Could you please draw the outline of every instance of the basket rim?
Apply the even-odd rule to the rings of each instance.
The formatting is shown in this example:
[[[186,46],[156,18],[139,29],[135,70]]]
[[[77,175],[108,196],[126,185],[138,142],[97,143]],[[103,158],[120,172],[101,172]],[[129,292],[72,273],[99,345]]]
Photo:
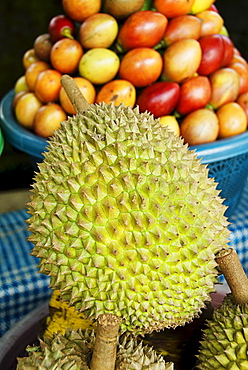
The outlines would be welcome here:
[[[14,117],[14,113],[12,107],[12,102],[14,95],[14,89],[12,89],[4,96],[0,104],[0,126],[2,129],[5,139],[18,149],[25,152],[38,159],[43,160],[44,158],[43,153],[46,151],[49,140],[41,137],[21,126]],[[209,143],[192,146],[189,146],[189,149],[195,151],[197,157],[201,159],[201,162],[205,164],[214,162],[240,155],[248,152],[248,130],[244,133]]]

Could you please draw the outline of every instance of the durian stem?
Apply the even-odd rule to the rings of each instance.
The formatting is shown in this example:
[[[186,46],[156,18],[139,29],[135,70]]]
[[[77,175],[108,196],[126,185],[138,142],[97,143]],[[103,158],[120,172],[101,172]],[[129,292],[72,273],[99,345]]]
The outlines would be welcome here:
[[[117,343],[117,339],[119,330],[120,320],[116,315],[110,314],[101,314],[98,318],[95,344],[92,357],[91,364],[91,370],[114,370],[115,368],[116,357]]]
[[[72,77],[68,75],[63,75],[61,78],[61,83],[71,102],[77,114],[83,113],[85,110],[89,109],[90,105],[86,100],[80,90],[76,83]]]
[[[223,273],[232,293],[236,303],[241,305],[247,303],[248,303],[248,279],[241,264],[238,256],[235,250],[230,248],[219,252],[216,258],[217,263],[218,263],[222,273]]]

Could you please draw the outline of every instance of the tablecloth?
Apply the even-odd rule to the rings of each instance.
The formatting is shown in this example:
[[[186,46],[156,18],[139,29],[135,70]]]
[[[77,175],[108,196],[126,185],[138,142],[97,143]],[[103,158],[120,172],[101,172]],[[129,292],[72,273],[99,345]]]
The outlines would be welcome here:
[[[27,239],[28,235],[26,219],[29,217],[25,209],[21,210],[0,214],[0,337],[16,322],[29,312],[35,308],[42,302],[50,297],[51,291],[49,288],[49,277],[39,273],[37,267],[38,263],[38,259],[30,254],[33,246]],[[240,201],[235,213],[229,219],[230,225],[228,226],[231,232],[230,237],[230,246],[235,247],[246,273],[248,274],[248,181]]]

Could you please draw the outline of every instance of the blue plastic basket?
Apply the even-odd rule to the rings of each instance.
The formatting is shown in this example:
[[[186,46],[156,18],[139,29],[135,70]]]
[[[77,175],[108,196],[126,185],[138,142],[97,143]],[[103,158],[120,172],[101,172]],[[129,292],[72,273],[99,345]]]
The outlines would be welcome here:
[[[225,199],[224,202],[228,207],[226,213],[226,217],[232,215],[235,211],[243,190],[248,176],[248,130],[246,133],[217,141],[207,144],[202,144],[198,146],[193,146],[189,148],[196,151],[197,155],[204,164],[208,164],[209,172],[209,176],[214,178],[218,184],[217,187],[221,191],[220,196]],[[43,152],[45,152],[48,144],[46,140],[40,137],[20,126],[16,120],[13,113],[12,104],[14,93],[12,89],[2,100],[0,106],[0,123],[5,139],[18,149],[30,155],[34,164],[43,160]]]

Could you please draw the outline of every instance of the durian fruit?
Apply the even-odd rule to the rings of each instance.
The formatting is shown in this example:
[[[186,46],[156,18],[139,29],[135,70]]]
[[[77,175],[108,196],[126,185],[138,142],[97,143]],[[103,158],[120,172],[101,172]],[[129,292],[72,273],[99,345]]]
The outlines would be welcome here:
[[[94,332],[82,331],[79,329],[78,331],[68,330],[64,335],[60,334],[56,334],[53,338],[40,339],[40,346],[27,347],[28,357],[18,358],[17,370],[68,370],[90,370],[90,361],[95,339]],[[129,335],[124,335],[120,340],[117,347],[117,353],[116,370],[174,370],[173,363],[166,363],[161,355],[158,355],[151,347],[143,345],[142,341],[139,342]]]
[[[147,112],[140,114],[138,108],[132,109],[123,105],[117,106],[101,103],[89,106],[87,110],[70,118],[51,136],[47,151],[35,177],[31,200],[28,205],[30,240],[34,245],[32,254],[40,258],[39,271],[50,276],[51,287],[61,291],[61,297],[89,317],[95,319],[102,313],[112,313],[121,318],[121,332],[130,331],[137,335],[185,324],[199,315],[215,289],[218,273],[215,254],[228,244],[228,223],[224,214],[226,209],[212,178],[208,178],[208,169],[185,144],[168,129],[160,126],[159,120]]]
[[[72,370],[90,370],[88,365],[94,342],[94,335],[90,334],[86,331],[83,332],[79,330],[77,331],[69,330],[64,335],[60,334],[57,334],[52,338],[47,337],[43,340],[39,338],[40,346],[27,347],[28,357],[17,358],[17,370],[63,370],[69,369]]]
[[[199,360],[200,362],[197,367],[198,369],[207,370],[248,370],[248,304],[242,305],[237,305],[231,293],[224,298],[220,307],[214,311],[213,318],[207,322],[207,326],[204,330],[203,336],[199,353]]]
[[[231,289],[231,293],[227,294],[218,308],[214,311],[212,319],[207,321],[203,334],[198,356],[197,369],[206,370],[248,370],[248,280],[240,263],[237,254],[234,250],[230,250],[230,254],[222,257],[229,258],[228,265],[228,269],[223,272]],[[227,279],[230,275],[231,279]]]

